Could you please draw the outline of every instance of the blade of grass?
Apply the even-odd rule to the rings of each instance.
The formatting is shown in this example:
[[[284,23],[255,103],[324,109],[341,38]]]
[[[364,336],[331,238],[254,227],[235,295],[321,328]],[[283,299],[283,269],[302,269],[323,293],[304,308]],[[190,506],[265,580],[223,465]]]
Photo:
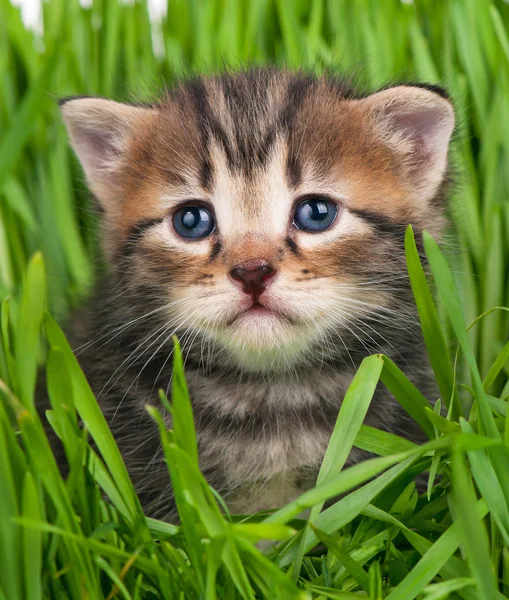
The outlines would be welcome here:
[[[432,425],[429,421],[426,411],[431,408],[431,404],[421,393],[412,382],[408,379],[394,362],[386,356],[383,356],[384,366],[381,376],[381,380],[387,388],[404,409],[421,428],[425,432],[429,439],[433,439],[433,429]]]
[[[46,286],[44,263],[42,255],[38,252],[30,262],[28,268],[19,310],[16,335],[16,343],[14,355],[17,369],[17,379],[19,387],[19,396],[24,405],[32,411],[34,407],[34,394],[39,356],[40,334],[43,316],[45,308]]]
[[[482,425],[487,434],[496,438],[500,437],[487,401],[474,354],[471,348],[468,337],[461,304],[456,287],[449,268],[435,241],[428,233],[424,231],[423,235],[424,245],[434,278],[437,284],[438,291],[462,348],[471,371],[476,392]]]
[[[109,469],[114,481],[128,508],[131,522],[141,539],[146,542],[151,540],[142,510],[126,468],[113,436],[97,403],[86,379],[64,335],[56,323],[50,316],[46,314],[45,323],[45,328],[48,339],[52,348],[60,351],[65,355],[67,369],[71,378],[73,390],[74,404],[85,426],[94,440],[105,462]]]
[[[36,600],[42,598],[42,571],[43,559],[42,555],[43,541],[41,533],[37,531],[26,528],[23,531],[23,564],[24,568],[23,579],[24,583],[25,597],[30,599]],[[21,513],[26,518],[32,519],[36,521],[42,519],[42,510],[40,504],[40,493],[32,474],[28,471],[26,474],[22,494],[22,508]]]
[[[405,250],[409,277],[421,323],[424,339],[432,367],[436,377],[444,403],[448,406],[455,393],[453,384],[454,380],[452,367],[447,345],[433,300],[419,256],[412,227],[409,225],[405,234]]]
[[[317,478],[317,486],[328,481],[340,473],[348,457],[366,415],[380,377],[384,364],[382,356],[376,355],[364,359],[353,379],[343,399],[334,429]],[[293,580],[297,580],[300,570],[305,547],[311,534],[307,526],[301,538],[300,550],[293,564]],[[312,523],[320,512],[323,506],[323,502],[314,505],[309,516],[308,523]]]
[[[463,455],[457,450],[452,453],[452,496],[454,505],[460,520],[463,533],[463,543],[466,549],[468,558],[468,564],[473,577],[476,581],[479,598],[486,600],[491,600],[497,597],[498,593],[495,583],[495,579],[489,555],[487,537],[482,522],[476,513],[476,497]]]

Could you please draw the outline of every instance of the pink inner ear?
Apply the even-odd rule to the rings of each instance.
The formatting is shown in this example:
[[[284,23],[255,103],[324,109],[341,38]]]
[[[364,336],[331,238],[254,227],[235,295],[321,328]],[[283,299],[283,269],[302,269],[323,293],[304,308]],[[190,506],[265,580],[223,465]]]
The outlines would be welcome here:
[[[62,106],[62,114],[69,133],[72,145],[83,167],[89,187],[104,207],[108,204],[112,207],[118,196],[118,175],[122,166],[122,156],[128,152],[129,140],[134,126],[140,118],[147,125],[158,112],[150,108],[135,107],[99,98],[77,98],[66,101]]]
[[[83,156],[83,160],[87,162],[92,166],[99,169],[107,167],[109,162],[120,156],[120,150],[115,142],[115,137],[111,132],[104,130],[100,132],[86,128],[83,128],[77,135],[77,143],[81,145],[87,156]]]
[[[433,147],[441,142],[440,137],[441,111],[434,108],[425,108],[411,112],[395,115],[396,128],[403,130],[404,136],[413,140],[418,144],[424,146],[423,151],[433,151]]]

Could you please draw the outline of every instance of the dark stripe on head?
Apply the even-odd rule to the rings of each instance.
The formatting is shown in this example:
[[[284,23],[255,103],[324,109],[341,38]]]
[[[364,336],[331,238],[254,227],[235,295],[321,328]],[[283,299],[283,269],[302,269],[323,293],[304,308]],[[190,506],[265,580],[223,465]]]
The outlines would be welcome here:
[[[289,139],[292,134],[292,127],[296,116],[301,107],[308,92],[315,81],[311,76],[300,75],[295,77],[290,83],[287,90],[287,94],[286,103],[279,117],[280,125]],[[288,182],[291,187],[297,187],[301,181],[302,175],[302,168],[296,150],[301,144],[294,144],[290,139],[286,169],[286,173]]]
[[[302,75],[296,75],[290,82],[287,89],[286,98],[286,102],[279,116],[280,125],[284,130],[289,131],[291,128],[296,115],[300,109],[309,90],[316,81],[311,75]]]
[[[213,171],[211,162],[207,155],[202,160],[200,167],[200,184],[205,190],[210,192],[212,187],[213,175]]]
[[[234,139],[231,141],[215,121],[210,123],[213,133],[222,145],[231,167],[237,170],[243,170],[247,176],[254,173],[256,167],[264,164],[269,156],[279,133],[288,136],[294,119],[304,100],[307,90],[315,80],[312,76],[297,74],[290,78],[281,110],[272,109],[268,112],[271,99],[271,85],[273,81],[273,73],[269,70],[252,69],[244,73],[233,76],[225,75],[219,79],[232,122],[234,123]],[[300,169],[296,156],[291,156],[289,174],[292,185],[296,185],[300,178]]]
[[[132,227],[128,236],[119,248],[116,254],[117,258],[125,258],[130,256],[133,252],[136,246],[146,231],[154,226],[159,224],[164,221],[164,218],[156,218],[150,219],[143,220],[137,223]]]
[[[408,223],[395,222],[385,216],[370,211],[360,210],[350,208],[349,211],[366,221],[376,229],[377,233],[391,237],[404,247],[404,242],[405,234]],[[424,252],[422,238],[422,230],[414,225],[413,226],[414,234],[418,251],[422,258],[424,256]]]
[[[202,79],[195,79],[188,84],[188,88],[191,94],[191,98],[195,106],[195,110],[206,158],[202,165],[202,181],[206,189],[210,188],[212,168],[210,158],[210,140],[212,136],[218,141],[225,153],[228,164],[232,169],[235,165],[235,161],[233,152],[227,136],[222,126],[214,115],[210,105],[206,88]]]
[[[255,151],[252,163],[256,163],[260,165],[263,165],[270,153],[270,151],[274,145],[276,138],[276,134],[277,132],[275,128],[271,128],[263,140]]]
[[[200,184],[204,189],[209,191],[211,187],[213,176],[212,164],[210,158],[209,140],[210,134],[207,124],[210,113],[210,108],[206,93],[206,90],[202,80],[196,78],[190,82],[187,86],[192,101],[194,105],[202,146],[200,171]],[[181,109],[186,110],[185,104],[183,104]]]
[[[286,168],[286,174],[288,182],[291,187],[296,188],[300,183],[302,179],[302,167],[295,152],[289,151]]]
[[[213,244],[209,258],[209,263],[214,261],[216,259],[220,252],[222,248],[222,243],[220,239],[218,238]]]
[[[297,256],[300,256],[300,252],[297,245],[293,239],[289,236],[285,237],[285,242],[290,251]]]
[[[210,107],[204,82],[200,78],[196,78],[191,81],[186,86],[190,93],[193,102],[195,106],[196,115],[199,123],[204,129],[201,132],[207,143],[208,139],[208,132],[205,127],[211,116]]]
[[[233,166],[236,168],[243,168],[247,173],[251,173],[257,153],[254,150],[256,137],[251,129],[245,127],[245,120],[251,109],[250,105],[253,101],[252,89],[255,84],[253,80],[254,72],[251,73],[232,77],[228,75],[221,76],[219,80],[221,84],[223,95],[228,106],[230,115],[235,125],[233,129],[236,151],[234,155],[232,152]]]

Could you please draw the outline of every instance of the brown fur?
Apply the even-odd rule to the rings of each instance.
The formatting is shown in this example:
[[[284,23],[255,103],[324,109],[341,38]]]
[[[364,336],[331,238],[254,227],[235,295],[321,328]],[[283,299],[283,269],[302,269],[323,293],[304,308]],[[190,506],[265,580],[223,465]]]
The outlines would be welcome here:
[[[155,402],[155,389],[169,385],[171,366],[171,334],[176,333],[181,340],[199,440],[201,465],[209,480],[246,511],[266,504],[289,500],[318,469],[345,392],[361,359],[372,352],[387,352],[433,400],[435,392],[427,365],[405,269],[403,235],[407,223],[440,235],[447,173],[447,147],[454,120],[450,103],[439,92],[405,85],[362,98],[337,79],[263,69],[185,81],[151,107],[131,107],[97,99],[69,100],[62,108],[74,147],[83,164],[89,185],[104,209],[104,248],[112,269],[87,309],[77,317],[75,328],[79,358],[113,430],[148,513],[170,519],[174,509],[155,428],[144,411],[144,403]],[[273,316],[244,321],[241,305],[245,298],[228,275],[234,267],[262,260],[278,271],[264,294]],[[330,229],[319,234],[296,230],[292,222],[296,205],[310,195],[327,196],[339,204],[338,218]],[[218,226],[211,236],[199,241],[183,240],[173,229],[171,216],[185,200],[208,206]],[[366,421],[389,431],[420,437],[386,391],[378,389]],[[255,486],[252,506],[238,494]],[[355,451],[350,462],[363,456]]]

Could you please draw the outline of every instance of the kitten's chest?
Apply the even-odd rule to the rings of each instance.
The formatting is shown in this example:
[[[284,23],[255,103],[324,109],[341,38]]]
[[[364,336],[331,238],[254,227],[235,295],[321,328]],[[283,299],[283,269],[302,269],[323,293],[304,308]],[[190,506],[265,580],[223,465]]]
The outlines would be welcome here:
[[[214,474],[228,482],[228,488],[238,488],[244,498],[248,489],[254,508],[263,505],[277,506],[301,493],[316,474],[321,463],[336,421],[342,398],[351,378],[349,374],[335,374],[335,378],[325,375],[318,380],[273,382],[259,385],[203,381],[188,377],[196,421],[202,469],[214,480]]]

